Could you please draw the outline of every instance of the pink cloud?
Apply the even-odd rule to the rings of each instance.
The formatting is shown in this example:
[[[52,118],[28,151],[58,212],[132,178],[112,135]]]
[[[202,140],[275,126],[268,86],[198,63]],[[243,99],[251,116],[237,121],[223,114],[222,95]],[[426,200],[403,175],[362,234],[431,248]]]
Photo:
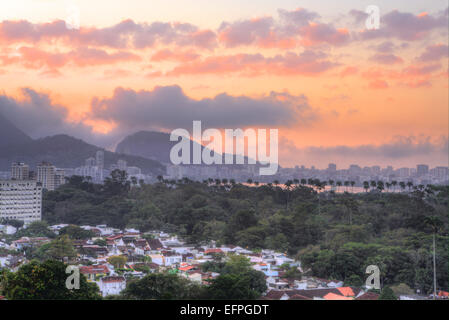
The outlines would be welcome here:
[[[4,65],[15,64],[20,64],[27,68],[36,69],[47,67],[54,70],[69,64],[73,64],[82,67],[96,65],[112,64],[125,61],[140,61],[140,57],[131,53],[120,51],[109,53],[103,50],[88,48],[79,48],[75,50],[63,53],[59,52],[48,52],[37,48],[29,47],[22,47],[18,50],[18,54],[13,56],[0,56],[0,59]]]
[[[402,12],[395,10],[381,16],[381,26],[379,29],[371,30],[364,30],[358,35],[364,40],[380,38],[395,38],[407,41],[411,41],[423,39],[432,31],[438,29],[447,29],[448,23],[448,18],[446,13],[440,13],[435,15],[425,14],[421,14],[415,15],[411,13]],[[359,23],[365,20],[359,17],[358,20]]]
[[[380,53],[373,55],[369,60],[380,64],[391,65],[395,64],[399,64],[403,63],[403,59],[395,55],[391,54],[385,54]]]
[[[339,74],[341,78],[348,76],[354,75],[358,73],[359,71],[360,70],[356,67],[352,66],[347,66],[349,67],[345,67]]]
[[[157,52],[151,57],[151,61],[157,62],[164,61],[173,61],[186,62],[194,60],[200,57],[201,56],[191,51],[183,52],[184,51],[176,52],[168,49],[164,49]]]
[[[383,80],[374,80],[369,83],[369,88],[372,89],[385,89],[389,88],[389,86],[387,82]]]
[[[176,76],[188,74],[215,74],[238,73],[247,76],[253,76],[265,74],[284,75],[304,75],[311,76],[321,74],[339,65],[329,60],[327,55],[321,52],[305,51],[299,54],[289,52],[283,55],[277,55],[273,57],[265,57],[260,54],[240,54],[224,56],[214,56],[192,62],[179,65],[167,74],[169,75]]]
[[[310,23],[309,25],[305,26],[300,29],[300,33],[302,37],[301,43],[306,46],[318,45],[323,43],[338,46],[342,45],[348,42],[350,38],[349,33],[347,29],[335,29],[332,25],[328,24],[320,23]]]
[[[435,44],[437,45],[432,45],[427,47],[423,53],[416,59],[419,61],[424,62],[435,61],[439,60],[444,57],[447,58],[449,49],[448,45],[440,44]]]

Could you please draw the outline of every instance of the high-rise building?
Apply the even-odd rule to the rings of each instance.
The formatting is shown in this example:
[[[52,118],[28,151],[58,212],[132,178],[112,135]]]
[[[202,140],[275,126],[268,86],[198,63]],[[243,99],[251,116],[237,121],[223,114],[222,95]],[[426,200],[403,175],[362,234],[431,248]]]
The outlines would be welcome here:
[[[85,166],[90,167],[92,167],[96,165],[96,159],[92,157],[91,157],[85,160]]]
[[[418,165],[417,166],[417,174],[418,176],[422,176],[428,174],[429,170],[429,166],[424,164],[420,164]]]
[[[328,172],[336,172],[337,168],[337,165],[333,163],[329,163],[328,166]]]
[[[20,162],[15,162],[17,163],[13,163],[11,169],[11,179],[14,180],[28,180],[29,178],[29,166],[24,163]]]
[[[371,169],[372,173],[378,175],[376,174],[380,174],[380,170],[381,170],[380,166],[372,166]]]
[[[361,174],[362,170],[360,166],[355,164],[354,164],[350,165],[350,166],[348,170],[350,175],[354,176],[360,174]]]
[[[55,169],[55,180],[54,185],[55,189],[64,184],[65,184],[65,170],[63,169]]]
[[[122,171],[127,171],[127,162],[124,160],[118,160],[117,163],[117,168]]]
[[[65,173],[63,169],[58,169],[51,164],[46,162],[43,162],[37,166],[37,181],[41,183],[43,188],[52,191],[59,187],[61,185],[65,183]]]
[[[409,177],[410,175],[410,169],[405,167],[398,169],[399,173],[399,176],[403,178],[405,177]]]
[[[96,165],[98,169],[97,177],[96,177],[98,181],[102,183],[104,179],[104,151],[100,150],[96,152]]]
[[[100,150],[96,152],[96,166],[102,169],[104,168],[104,151]]]
[[[444,167],[440,166],[435,168],[435,177],[439,179],[448,179],[449,174],[449,170],[448,167]]]
[[[0,180],[0,220],[3,219],[11,220],[11,219],[24,221],[26,225],[32,222],[41,220],[42,202],[42,187],[37,181],[27,180]]]

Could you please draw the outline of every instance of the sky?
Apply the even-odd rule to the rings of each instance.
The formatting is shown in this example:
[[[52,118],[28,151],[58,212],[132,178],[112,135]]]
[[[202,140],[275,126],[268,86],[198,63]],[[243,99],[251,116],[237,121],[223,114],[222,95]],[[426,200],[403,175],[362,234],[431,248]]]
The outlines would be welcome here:
[[[422,1],[332,1],[206,0],[125,1],[95,1],[18,0],[0,2],[0,112],[33,138],[66,133],[112,150],[122,138],[139,130],[156,130],[168,132],[176,128],[192,129],[192,120],[201,120],[206,128],[278,128],[280,163],[285,166],[302,165],[324,168],[330,161],[346,168],[350,164],[414,167],[418,163],[448,166],[448,2],[444,0]],[[378,6],[380,14],[379,29],[367,30],[365,8],[370,5]]]

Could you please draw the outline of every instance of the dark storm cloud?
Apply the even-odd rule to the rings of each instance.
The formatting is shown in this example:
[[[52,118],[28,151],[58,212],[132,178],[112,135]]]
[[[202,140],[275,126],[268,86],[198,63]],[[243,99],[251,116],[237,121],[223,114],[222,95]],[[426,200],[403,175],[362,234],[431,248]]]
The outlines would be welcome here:
[[[111,135],[103,135],[94,133],[91,127],[79,122],[67,122],[68,112],[67,107],[53,103],[48,94],[38,92],[29,88],[23,88],[22,93],[24,97],[21,101],[5,95],[0,95],[0,114],[6,118],[18,128],[33,138],[39,138],[59,134],[67,134],[82,139],[91,143],[107,146],[115,141],[118,137]]]
[[[91,113],[93,118],[115,122],[120,128],[156,128],[160,129],[191,128],[193,120],[201,120],[204,127],[225,128],[242,128],[252,126],[277,127],[289,126],[299,123],[303,124],[316,119],[319,115],[309,106],[307,98],[303,95],[295,96],[285,93],[272,92],[270,95],[259,98],[252,98],[244,96],[231,96],[225,93],[220,94],[212,98],[198,100],[188,97],[179,86],[168,86],[166,87],[157,87],[150,91],[135,91],[131,89],[117,88],[111,98],[101,99],[93,98]]]

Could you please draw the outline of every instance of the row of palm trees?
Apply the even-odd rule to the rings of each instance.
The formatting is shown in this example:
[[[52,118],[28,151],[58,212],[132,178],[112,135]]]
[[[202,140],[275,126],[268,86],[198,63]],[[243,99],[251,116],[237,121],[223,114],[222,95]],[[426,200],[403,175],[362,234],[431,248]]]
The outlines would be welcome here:
[[[341,181],[339,180],[336,181],[331,179],[327,180],[323,180],[310,178],[306,179],[306,178],[296,179],[290,179],[283,183],[278,180],[274,180],[265,184],[270,187],[282,185],[288,189],[299,186],[309,186],[319,191],[324,190],[328,185],[331,191],[341,192],[342,190],[347,192],[352,191],[353,193],[356,182],[352,180]],[[426,187],[422,184],[415,186],[411,180],[407,182],[394,180],[390,182],[385,182],[381,180],[373,180],[369,181],[363,181],[362,185],[365,192],[372,191],[377,191],[382,192],[385,190],[389,193],[391,189],[394,193],[399,190],[405,191],[407,188],[408,191],[417,190],[423,191]],[[229,179],[209,178],[202,181],[202,184],[227,187],[235,186],[237,183],[235,179]],[[187,177],[177,180],[165,180],[162,176],[158,176],[157,178],[159,182],[169,185],[184,184],[195,182]],[[248,179],[245,184],[252,186],[259,186],[260,182]]]

